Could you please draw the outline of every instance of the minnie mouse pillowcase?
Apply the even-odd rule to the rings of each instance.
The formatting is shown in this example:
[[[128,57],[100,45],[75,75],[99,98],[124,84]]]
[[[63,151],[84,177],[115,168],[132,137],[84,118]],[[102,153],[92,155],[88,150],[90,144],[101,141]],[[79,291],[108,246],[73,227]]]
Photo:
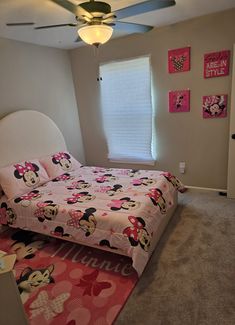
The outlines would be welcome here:
[[[58,152],[54,154],[40,159],[40,162],[46,170],[50,178],[55,178],[65,173],[67,173],[75,170],[81,167],[81,165],[70,153],[66,152]]]
[[[26,193],[50,180],[45,170],[38,160],[31,160],[29,161],[25,161],[8,166],[0,169],[0,183],[4,192],[9,199],[11,199]]]

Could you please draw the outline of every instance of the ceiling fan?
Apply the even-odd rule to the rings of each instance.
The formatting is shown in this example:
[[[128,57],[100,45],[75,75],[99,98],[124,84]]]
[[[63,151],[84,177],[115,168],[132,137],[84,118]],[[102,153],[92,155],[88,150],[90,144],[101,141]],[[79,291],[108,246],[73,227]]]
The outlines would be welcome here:
[[[69,26],[70,27],[79,27],[78,32],[79,36],[76,41],[77,42],[83,40],[85,43],[94,45],[98,47],[101,44],[103,44],[109,40],[112,36],[113,28],[123,30],[132,33],[144,33],[154,28],[151,26],[120,21],[119,20],[125,18],[175,5],[175,0],[149,0],[117,10],[112,13],[111,7],[107,2],[91,0],[76,5],[68,0],[50,0],[73,13],[77,22],[78,23],[68,23],[34,27],[37,30]],[[25,26],[34,25],[35,23],[31,22],[19,23],[7,23],[6,26]]]

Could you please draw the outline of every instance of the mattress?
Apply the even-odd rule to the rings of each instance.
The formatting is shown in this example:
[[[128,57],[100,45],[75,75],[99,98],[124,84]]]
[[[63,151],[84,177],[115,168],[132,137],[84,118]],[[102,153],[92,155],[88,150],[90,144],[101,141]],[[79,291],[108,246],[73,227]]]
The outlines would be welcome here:
[[[181,190],[183,186],[172,174],[158,171],[120,169],[109,169],[93,167],[82,167],[73,172],[67,173],[56,178],[28,193],[12,200],[7,201],[4,195],[0,200],[0,223],[11,226],[61,238],[78,243],[111,251],[131,257],[133,262],[133,266],[139,275],[142,273],[159,239],[177,204],[177,190]]]

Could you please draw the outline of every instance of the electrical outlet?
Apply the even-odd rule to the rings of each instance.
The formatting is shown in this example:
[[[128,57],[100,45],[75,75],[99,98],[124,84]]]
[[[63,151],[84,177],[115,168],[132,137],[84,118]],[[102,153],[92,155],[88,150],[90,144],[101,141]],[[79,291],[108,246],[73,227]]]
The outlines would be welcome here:
[[[179,165],[179,170],[181,174],[184,174],[185,173],[186,163],[184,162],[180,162]]]

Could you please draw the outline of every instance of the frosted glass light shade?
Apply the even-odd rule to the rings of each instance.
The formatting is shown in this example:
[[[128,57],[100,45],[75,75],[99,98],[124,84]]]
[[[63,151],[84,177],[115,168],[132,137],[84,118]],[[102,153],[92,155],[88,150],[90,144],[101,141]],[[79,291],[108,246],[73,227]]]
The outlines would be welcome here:
[[[88,44],[98,46],[98,45],[106,43],[111,37],[113,32],[113,28],[109,26],[105,25],[89,25],[78,29],[78,34],[83,41]]]

